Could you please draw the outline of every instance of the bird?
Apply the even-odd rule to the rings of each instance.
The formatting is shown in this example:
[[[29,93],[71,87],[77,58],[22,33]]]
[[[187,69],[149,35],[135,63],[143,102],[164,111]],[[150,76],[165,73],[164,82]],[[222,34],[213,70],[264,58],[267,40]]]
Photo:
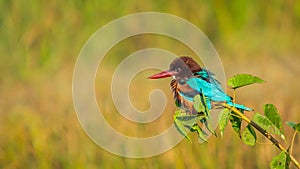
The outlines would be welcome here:
[[[195,60],[188,56],[182,56],[173,60],[171,64],[169,65],[169,69],[153,75],[148,77],[150,79],[157,79],[169,77],[173,77],[170,83],[170,88],[173,94],[176,106],[183,108],[189,112],[189,114],[194,114],[199,113],[194,108],[194,96],[199,95],[205,97],[206,105],[209,110],[210,110],[216,107],[221,107],[222,103],[225,103],[231,106],[241,110],[252,111],[252,109],[240,104],[233,103],[233,98],[226,94],[222,88],[221,83],[216,79],[214,74],[205,68],[200,66]]]

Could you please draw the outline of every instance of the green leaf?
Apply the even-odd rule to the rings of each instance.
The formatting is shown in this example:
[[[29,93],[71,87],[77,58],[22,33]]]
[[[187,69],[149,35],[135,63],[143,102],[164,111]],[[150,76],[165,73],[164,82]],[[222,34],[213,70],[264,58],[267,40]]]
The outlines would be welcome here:
[[[256,134],[254,129],[249,125],[248,125],[242,133],[242,138],[245,144],[252,146],[254,146],[256,142]]]
[[[242,119],[238,117],[234,116],[231,115],[230,118],[229,118],[233,129],[238,135],[241,139],[241,131],[240,133],[241,129]]]
[[[264,107],[264,111],[266,116],[272,123],[274,125],[279,129],[280,133],[279,132],[280,137],[281,137],[285,140],[281,118],[278,112],[276,107],[272,104],[265,104]]]
[[[240,87],[257,83],[264,83],[265,81],[255,76],[253,76],[249,74],[238,74],[234,76],[228,80],[228,86],[234,89],[236,89]]]
[[[188,113],[183,109],[177,109],[174,114],[174,118],[177,117],[186,115]]]
[[[202,97],[200,97],[202,102],[204,106],[205,112],[204,110],[206,117],[207,115],[207,119],[208,118],[212,117],[210,115],[210,111],[207,106],[207,100],[205,99],[207,99],[204,95],[202,91],[202,89],[200,95]]]
[[[280,129],[275,126],[268,118],[258,113],[255,113],[253,117],[253,121],[259,125],[265,130],[268,132],[272,133],[273,134],[279,135],[281,138],[285,139],[285,138],[284,134],[280,131]]]
[[[266,116],[279,130],[283,132],[283,129],[281,119],[276,107],[272,104],[265,104],[264,107],[264,111]]]
[[[201,117],[197,115],[180,115],[182,116],[177,116],[175,117],[176,119],[181,121],[185,124],[191,126],[196,123],[196,121]],[[200,116],[203,118],[204,118],[204,116]]]
[[[298,132],[300,132],[300,123],[296,124],[297,125],[293,128]]]
[[[296,123],[294,122],[287,121],[286,124],[292,128],[293,128],[293,130],[296,125]]]
[[[186,111],[183,109],[177,109],[179,110],[175,111],[174,118],[174,124],[179,133],[183,135],[185,138],[191,142],[190,137],[189,139],[188,134],[189,130],[186,129],[184,122],[189,123],[195,123],[196,116],[194,117],[187,116]]]
[[[203,114],[187,114],[184,109],[180,109],[176,111],[174,116],[174,120],[176,119],[180,121],[185,125],[190,126],[192,126],[198,122],[196,121],[199,121],[205,118],[205,115]]]
[[[273,158],[271,162],[270,163],[270,168],[273,169],[288,169],[289,159],[285,152],[283,150],[280,154],[274,157]]]
[[[258,113],[256,113],[255,115],[254,113],[253,120],[253,121],[257,123],[259,125],[265,130],[269,132],[270,132],[270,128],[273,127],[272,124],[273,123],[268,120],[270,119],[268,119],[264,116]],[[275,127],[274,131],[276,129]],[[272,134],[274,132],[273,130]]]
[[[188,138],[188,133],[189,131],[196,132],[198,133],[198,137],[201,138],[202,138],[203,134],[203,132],[199,132],[201,131],[194,126],[197,126],[197,122],[200,121],[200,122],[207,117],[203,114],[192,114],[192,115],[185,113],[187,112],[183,109],[180,109],[176,111],[174,115],[174,123],[176,128],[179,132],[181,134],[188,140],[191,141],[189,137]],[[205,141],[205,139],[201,139],[204,141]],[[202,130],[200,127],[199,128]]]
[[[300,132],[300,123],[297,124],[293,122],[286,122],[286,124],[295,130],[295,131]]]
[[[205,118],[204,118],[199,121],[203,124],[204,124],[204,125],[209,132],[214,135],[217,136],[217,135],[214,130],[211,124],[209,119]]]
[[[196,95],[194,98],[194,109],[198,112],[204,112],[205,110],[205,106],[202,101],[202,99],[200,95]]]
[[[199,113],[205,113],[203,114],[208,117],[205,118],[210,118],[210,112],[207,106],[206,99],[205,95],[204,97],[202,90],[200,93],[201,94],[196,95],[194,98],[194,105],[193,105],[195,110]]]
[[[184,126],[183,122],[175,118],[174,119],[174,124],[179,133],[182,134],[185,138],[191,142],[191,140],[188,135],[188,131],[186,131],[186,127]]]
[[[191,129],[192,132],[197,132],[198,137],[199,141],[199,142],[203,142],[203,141],[207,143],[208,142],[206,137],[204,136],[207,135],[198,125],[194,125]]]
[[[219,117],[219,124],[220,132],[221,136],[223,136],[225,128],[227,127],[230,114],[230,110],[226,108],[225,108],[220,112]]]

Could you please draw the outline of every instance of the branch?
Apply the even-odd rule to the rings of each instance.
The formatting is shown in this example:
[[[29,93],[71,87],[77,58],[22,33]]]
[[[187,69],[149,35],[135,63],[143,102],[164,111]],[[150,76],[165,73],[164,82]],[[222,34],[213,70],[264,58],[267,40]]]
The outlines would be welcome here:
[[[290,151],[291,155],[293,150],[295,138],[297,133],[297,131],[295,131],[292,138],[291,146],[289,147],[291,147]]]
[[[265,130],[262,128],[257,124],[244,115],[243,113],[234,107],[232,107],[227,104],[223,103],[223,106],[233,111],[236,115],[240,116],[242,120],[246,121],[248,124],[252,126],[258,131],[262,134],[269,140],[279,149],[289,156],[294,165],[299,169],[300,169],[300,165],[298,161],[279,143],[280,142]]]

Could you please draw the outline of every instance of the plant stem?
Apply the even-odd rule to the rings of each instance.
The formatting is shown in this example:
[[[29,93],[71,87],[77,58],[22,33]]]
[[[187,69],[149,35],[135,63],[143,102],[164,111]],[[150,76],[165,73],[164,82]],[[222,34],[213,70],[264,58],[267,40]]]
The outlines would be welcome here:
[[[293,150],[295,137],[297,133],[297,131],[295,131],[292,138],[290,149],[290,153],[291,155]]]
[[[233,103],[235,103],[236,99],[236,90],[234,88],[233,93]]]
[[[234,107],[229,106],[229,105],[224,103],[223,106],[233,111],[236,115],[240,116],[242,120],[246,121],[248,124],[252,126],[262,134],[269,140],[279,149],[282,151],[283,151],[288,155],[295,166],[299,169],[300,169],[300,165],[298,161],[279,143],[280,142],[265,130],[262,128],[257,124],[244,115],[243,113]]]

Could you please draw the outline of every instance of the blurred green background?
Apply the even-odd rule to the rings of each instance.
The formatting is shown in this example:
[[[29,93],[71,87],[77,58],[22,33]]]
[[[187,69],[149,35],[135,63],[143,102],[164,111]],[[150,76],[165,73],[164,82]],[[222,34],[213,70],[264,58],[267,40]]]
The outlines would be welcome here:
[[[224,138],[211,138],[208,144],[197,144],[197,139],[191,144],[185,140],[171,150],[161,155],[143,159],[129,159],[113,155],[103,150],[91,141],[81,128],[73,107],[72,96],[72,74],[76,59],[83,45],[94,32],[109,22],[122,16],[139,12],[152,11],[170,13],[189,20],[204,32],[215,46],[223,63],[227,78],[238,73],[250,73],[258,76],[266,80],[267,84],[251,86],[237,92],[238,101],[254,108],[257,112],[262,112],[262,106],[267,103],[274,103],[277,107],[282,116],[283,121],[295,121],[300,122],[299,104],[300,94],[299,88],[300,60],[300,1],[293,1],[275,0],[271,2],[255,0],[251,1],[241,1],[237,0],[229,1],[220,0],[210,1],[201,0],[181,1],[108,1],[86,2],[77,0],[73,1],[68,0],[64,1],[24,1],[0,1],[0,53],[1,57],[0,68],[1,73],[0,84],[0,131],[1,135],[0,144],[0,168],[6,169],[23,168],[90,168],[153,168],[228,168],[232,169],[245,168],[267,168],[272,157],[280,152],[270,144],[257,145],[253,147],[248,147],[233,133],[231,128],[226,129]],[[149,81],[144,77],[156,71],[151,70],[140,73],[133,81],[130,90],[133,104],[142,110],[149,107],[148,96],[151,89],[159,86],[166,91],[169,100],[167,109],[161,118],[151,123],[142,126],[128,122],[117,114],[110,98],[109,84],[113,69],[125,56],[135,51],[148,47],[161,47],[177,54],[190,54],[181,43],[171,42],[175,45],[165,45],[170,39],[163,37],[146,35],[142,37],[133,37],[122,42],[109,52],[101,67],[105,74],[97,75],[96,88],[98,103],[103,108],[105,116],[112,126],[128,135],[135,136],[150,136],[161,132],[172,123],[172,114],[175,110],[167,84],[169,79],[161,81]],[[294,154],[300,161],[300,140],[297,136]],[[285,132],[289,142],[292,132],[286,127]],[[259,141],[265,143],[265,139],[259,136]]]

